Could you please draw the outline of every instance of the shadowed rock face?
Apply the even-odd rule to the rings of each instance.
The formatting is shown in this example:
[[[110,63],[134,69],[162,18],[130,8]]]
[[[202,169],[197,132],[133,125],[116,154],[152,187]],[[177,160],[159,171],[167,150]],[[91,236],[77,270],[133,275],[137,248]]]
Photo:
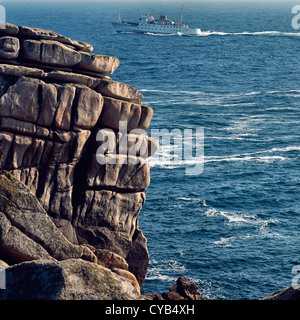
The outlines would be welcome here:
[[[118,58],[88,53],[93,50],[90,44],[72,40],[48,30],[7,25],[7,29],[0,30],[0,132],[0,169],[5,170],[27,186],[36,197],[43,208],[66,239],[74,245],[88,244],[99,250],[106,249],[125,259],[129,269],[136,277],[141,286],[145,277],[149,258],[145,239],[139,227],[138,216],[145,201],[145,191],[150,182],[149,166],[145,159],[156,151],[158,145],[144,134],[129,132],[135,129],[148,130],[153,113],[152,109],[141,104],[142,95],[131,86],[114,81],[104,75],[113,73],[119,64]],[[115,137],[115,144],[113,148],[100,139],[98,134],[99,130],[107,137]],[[119,132],[119,121],[127,121],[127,132]],[[128,142],[126,149],[119,147],[121,139]],[[0,216],[4,222],[7,217],[4,212]]]
[[[6,275],[7,285],[5,290],[0,290],[0,300],[135,300],[139,299],[138,291],[127,281],[121,276],[104,267],[79,259],[70,259],[58,262],[38,260],[31,262],[25,262],[6,269]]]

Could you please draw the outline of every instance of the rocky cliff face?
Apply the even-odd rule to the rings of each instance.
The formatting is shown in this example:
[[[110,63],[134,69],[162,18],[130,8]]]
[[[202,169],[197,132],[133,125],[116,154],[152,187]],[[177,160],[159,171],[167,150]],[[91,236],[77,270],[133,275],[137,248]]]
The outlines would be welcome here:
[[[153,113],[152,109],[141,104],[142,94],[131,86],[111,80],[106,74],[112,74],[119,65],[119,60],[114,57],[90,53],[94,50],[91,44],[75,41],[51,31],[5,24],[7,28],[0,30],[0,170],[6,170],[1,173],[0,198],[0,260],[19,261],[38,259],[48,259],[83,258],[90,261],[99,260],[113,268],[122,265],[122,269],[135,275],[140,287],[144,280],[149,260],[145,237],[139,227],[138,216],[145,201],[145,192],[150,182],[149,166],[145,159],[156,151],[158,145],[143,133],[149,126]],[[119,121],[126,123],[125,131],[119,128]],[[113,146],[106,143],[111,137],[116,138]],[[50,240],[59,239],[56,245]],[[28,213],[31,218],[25,217],[23,213]],[[38,200],[33,204],[33,196]],[[12,232],[20,234],[15,237]]]

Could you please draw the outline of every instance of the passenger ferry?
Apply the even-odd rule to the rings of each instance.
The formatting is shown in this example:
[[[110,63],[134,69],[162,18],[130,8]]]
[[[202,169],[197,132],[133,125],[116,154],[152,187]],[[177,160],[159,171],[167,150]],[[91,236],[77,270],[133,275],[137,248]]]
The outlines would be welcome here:
[[[161,15],[159,19],[155,19],[153,15],[150,13],[142,15],[138,22],[134,22],[125,19],[121,20],[119,11],[119,18],[117,22],[111,22],[115,28],[117,32],[121,33],[122,32],[145,33],[164,34],[197,35],[201,35],[201,28],[191,28],[187,25],[182,23],[183,7],[182,5],[180,20],[180,22],[175,22],[169,19],[168,19],[166,15]]]

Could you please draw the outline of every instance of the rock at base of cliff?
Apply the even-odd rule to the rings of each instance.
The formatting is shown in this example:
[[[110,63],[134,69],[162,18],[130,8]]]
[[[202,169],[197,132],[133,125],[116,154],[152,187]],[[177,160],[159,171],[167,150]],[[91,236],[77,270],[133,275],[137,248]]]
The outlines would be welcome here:
[[[176,284],[171,287],[170,286],[169,292],[163,292],[161,296],[156,293],[152,294],[146,294],[141,297],[146,300],[205,300],[203,296],[201,295],[195,282],[191,281],[185,277],[184,276],[180,276],[177,280]]]
[[[58,262],[37,260],[30,262],[21,263],[6,269],[6,290],[0,290],[0,300],[135,300],[139,299],[139,295],[134,287],[126,280],[108,269],[87,261],[79,259],[71,259]]]
[[[279,290],[264,298],[261,300],[300,300],[300,287],[299,287],[295,289],[291,287],[285,289]]]
[[[51,219],[47,214],[33,193],[22,183],[6,171],[0,171],[0,257],[4,256],[13,263],[39,259],[51,260],[56,259],[61,260],[73,258],[83,258],[90,261],[96,262],[97,258],[87,247],[75,245],[68,241],[57,228]]]

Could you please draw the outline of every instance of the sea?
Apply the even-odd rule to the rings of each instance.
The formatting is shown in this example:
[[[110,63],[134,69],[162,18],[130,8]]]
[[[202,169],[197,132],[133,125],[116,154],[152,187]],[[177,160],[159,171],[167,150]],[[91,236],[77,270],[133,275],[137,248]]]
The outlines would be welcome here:
[[[163,129],[167,132],[177,132],[178,136],[170,140],[170,146],[161,146],[155,156],[149,160],[151,168],[151,182],[146,192],[146,202],[139,216],[139,224],[148,241],[150,260],[146,279],[142,288],[143,293],[161,293],[168,290],[181,274],[195,281],[204,297],[213,300],[252,300],[262,298],[277,290],[292,286],[293,267],[300,264],[300,170],[300,30],[294,29],[291,21],[297,22],[297,15],[291,9],[300,2],[202,1],[161,1],[73,1],[0,2],[5,9],[7,22],[15,24],[49,29],[72,38],[93,43],[95,53],[117,56],[120,60],[120,66],[112,76],[114,80],[132,85],[144,95],[143,103],[153,108],[154,114],[148,133]],[[116,33],[110,21],[117,21],[119,7],[122,18],[137,20],[142,14],[150,12],[157,18],[161,13],[178,22],[183,3],[183,22],[191,26],[201,26],[202,34],[198,36],[152,34]],[[201,146],[204,157],[185,160],[170,149],[191,143],[191,138],[184,134],[186,129],[195,133],[199,128],[203,134],[203,143],[193,143],[194,148]],[[186,168],[198,165],[201,160],[204,167],[196,174],[188,175]]]

